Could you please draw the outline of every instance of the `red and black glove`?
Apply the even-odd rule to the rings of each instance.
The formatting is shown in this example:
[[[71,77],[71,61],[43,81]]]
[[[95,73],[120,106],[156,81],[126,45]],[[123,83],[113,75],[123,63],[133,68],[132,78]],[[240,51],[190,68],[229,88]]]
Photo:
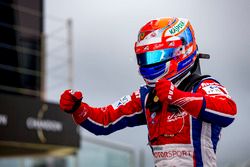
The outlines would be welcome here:
[[[168,79],[162,78],[164,79],[160,79],[157,83],[156,81],[155,91],[156,89],[156,94],[161,102],[166,102],[170,104],[171,104],[185,95],[186,92],[184,92],[176,88],[171,81],[166,80]]]
[[[60,102],[60,106],[61,110],[65,111],[66,112],[71,114],[75,112],[81,105],[81,102],[83,97],[81,92],[79,91],[77,91],[75,92],[69,89],[70,90],[63,91],[65,92],[61,95]]]
[[[173,85],[173,83],[164,78],[162,78],[158,82],[157,81],[155,86],[156,94],[161,102],[164,103],[168,103],[166,104],[178,106],[181,110],[181,111],[185,111],[196,117],[198,117],[199,114],[202,108],[204,103],[204,99],[202,94],[197,93],[185,92],[180,90]]]

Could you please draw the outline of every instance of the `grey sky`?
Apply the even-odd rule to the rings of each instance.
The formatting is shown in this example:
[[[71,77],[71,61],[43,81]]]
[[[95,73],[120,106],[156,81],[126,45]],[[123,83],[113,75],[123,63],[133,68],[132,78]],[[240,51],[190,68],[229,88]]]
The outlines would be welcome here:
[[[209,74],[213,76],[226,87],[237,104],[239,113],[234,123],[229,127],[223,130],[221,140],[218,146],[218,161],[220,165],[223,161],[227,164],[232,162],[236,163],[243,160],[250,160],[250,134],[248,131],[250,124],[250,100],[248,86],[250,82],[249,71],[250,73],[250,33],[249,28],[250,4],[250,0],[212,0],[208,1],[192,0],[187,1],[181,0],[170,1],[166,0],[157,0],[153,1],[147,0],[108,0],[104,1],[98,0],[51,0],[47,0],[45,6],[45,12],[62,18],[72,18],[73,22],[75,67],[74,82],[74,88],[84,91],[85,101],[94,106],[102,106],[107,105],[117,100],[123,96],[129,94],[138,89],[143,82],[137,71],[137,67],[133,49],[139,28],[149,20],[158,17],[172,16],[189,18],[195,30],[196,37],[200,52],[208,53],[212,56],[210,60],[202,60],[202,70],[204,74]],[[136,127],[123,130],[106,137],[100,137],[108,140],[112,140],[129,144],[133,146],[137,149],[144,149],[147,151],[148,167],[152,165],[151,153],[147,145],[147,134],[146,127]],[[48,92],[48,99],[57,101],[61,92],[66,87],[61,87],[52,92]]]

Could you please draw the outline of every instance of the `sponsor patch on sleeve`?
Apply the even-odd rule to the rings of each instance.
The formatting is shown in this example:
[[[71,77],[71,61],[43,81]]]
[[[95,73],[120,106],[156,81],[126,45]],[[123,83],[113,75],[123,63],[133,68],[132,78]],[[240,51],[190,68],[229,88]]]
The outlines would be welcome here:
[[[212,94],[223,95],[227,95],[227,91],[226,91],[224,87],[224,89],[218,85],[209,85],[202,88],[207,94]]]
[[[113,103],[112,106],[114,109],[117,109],[119,106],[124,105],[130,101],[131,101],[131,96],[128,95],[121,98],[121,99]]]

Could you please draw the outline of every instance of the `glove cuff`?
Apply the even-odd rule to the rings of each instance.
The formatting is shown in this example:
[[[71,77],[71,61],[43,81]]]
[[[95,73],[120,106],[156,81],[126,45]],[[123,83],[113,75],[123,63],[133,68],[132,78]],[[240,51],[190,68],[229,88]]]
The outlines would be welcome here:
[[[178,95],[174,97],[175,101],[172,101],[171,105],[172,104],[180,107],[190,114],[196,118],[197,118],[200,112],[205,106],[206,105],[205,100],[202,94],[196,93],[186,92],[176,89],[177,90],[176,95]]]
[[[88,115],[91,110],[91,108],[88,104],[84,103],[81,103],[78,109],[74,112],[73,113],[72,115],[75,122],[75,123],[80,124],[87,119]]]

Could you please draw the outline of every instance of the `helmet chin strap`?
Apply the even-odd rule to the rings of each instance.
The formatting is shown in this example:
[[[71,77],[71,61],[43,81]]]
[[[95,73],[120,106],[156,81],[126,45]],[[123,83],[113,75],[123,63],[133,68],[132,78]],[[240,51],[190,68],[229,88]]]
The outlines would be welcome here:
[[[181,84],[184,79],[186,79],[190,74],[191,76],[191,72],[189,70],[186,74],[185,72],[185,75],[175,82],[174,84],[177,88],[179,85],[180,84]]]
[[[186,76],[188,76],[186,75],[190,73],[191,75],[191,72],[190,72],[193,66],[192,64],[190,67],[181,73],[175,76],[171,79],[168,79],[174,84],[175,84],[179,81],[183,79],[181,78],[184,78]]]

